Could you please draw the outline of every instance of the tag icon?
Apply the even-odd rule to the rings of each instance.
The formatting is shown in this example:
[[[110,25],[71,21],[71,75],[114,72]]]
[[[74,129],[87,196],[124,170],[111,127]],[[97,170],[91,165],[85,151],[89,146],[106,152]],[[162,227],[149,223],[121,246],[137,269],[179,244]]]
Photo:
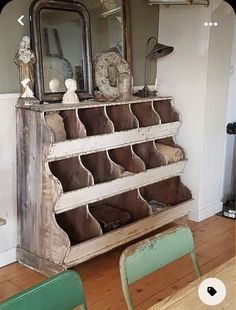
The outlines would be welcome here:
[[[207,278],[201,282],[198,288],[198,295],[200,300],[205,304],[211,306],[218,305],[225,299],[226,295],[226,288],[223,282],[220,280],[216,278]]]
[[[212,287],[207,287],[207,292],[212,296],[213,296],[218,292]]]

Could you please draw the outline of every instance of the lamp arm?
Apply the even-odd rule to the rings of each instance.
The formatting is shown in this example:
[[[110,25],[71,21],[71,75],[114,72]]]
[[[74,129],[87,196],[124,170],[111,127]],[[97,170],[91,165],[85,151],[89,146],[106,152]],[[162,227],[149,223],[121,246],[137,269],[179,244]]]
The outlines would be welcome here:
[[[155,40],[156,43],[158,43],[157,39],[155,39],[157,38],[153,36],[149,38],[146,44],[145,51],[145,62],[144,77],[144,86],[147,87],[147,65],[148,57],[149,45],[152,40]]]

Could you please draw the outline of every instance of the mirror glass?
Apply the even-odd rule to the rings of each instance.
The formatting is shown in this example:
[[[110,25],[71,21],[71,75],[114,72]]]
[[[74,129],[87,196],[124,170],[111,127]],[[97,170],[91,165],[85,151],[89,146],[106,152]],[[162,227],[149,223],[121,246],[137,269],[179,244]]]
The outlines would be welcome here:
[[[91,25],[92,52],[94,57],[95,54],[110,50],[118,52],[125,56],[124,46],[123,37],[124,39],[123,32],[124,25],[123,16],[123,0],[81,0],[80,2],[86,7],[90,15]]]
[[[84,20],[81,14],[77,12],[67,11],[52,9],[42,9],[40,12],[40,30],[42,50],[43,73],[44,93],[54,93],[65,92],[65,79],[72,78],[77,81],[77,91],[83,91],[87,89],[86,80],[86,70],[85,66],[86,62],[84,58],[85,52],[85,47],[83,38],[84,30]]]

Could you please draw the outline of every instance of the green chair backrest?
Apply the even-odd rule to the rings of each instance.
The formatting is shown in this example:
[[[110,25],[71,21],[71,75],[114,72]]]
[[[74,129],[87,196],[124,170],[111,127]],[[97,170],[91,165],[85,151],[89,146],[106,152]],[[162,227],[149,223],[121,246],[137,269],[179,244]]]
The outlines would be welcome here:
[[[129,309],[134,309],[128,289],[128,285],[136,281],[181,257],[187,254],[191,254],[192,261],[198,278],[201,275],[198,263],[196,258],[193,239],[191,231],[187,225],[181,225],[174,228],[169,229],[159,234],[130,246],[124,250],[120,258],[120,271],[122,287],[128,308]]]
[[[32,287],[0,303],[0,310],[58,310],[70,310],[80,305],[82,310],[86,310],[87,308],[81,280],[78,275],[75,271],[66,271],[49,278],[39,284]]]

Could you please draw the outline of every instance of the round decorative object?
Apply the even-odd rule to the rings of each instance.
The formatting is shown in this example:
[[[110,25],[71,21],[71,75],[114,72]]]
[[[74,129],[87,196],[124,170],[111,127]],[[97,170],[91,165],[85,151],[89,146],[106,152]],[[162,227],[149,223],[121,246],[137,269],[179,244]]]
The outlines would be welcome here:
[[[106,52],[108,53],[103,53],[99,55],[95,62],[95,82],[97,86],[101,92],[105,97],[116,99],[122,96],[120,92],[119,86],[118,83],[119,75],[123,74],[127,74],[130,75],[130,69],[128,64],[125,59],[124,59],[118,54],[114,52]],[[118,72],[117,86],[113,86],[110,84],[109,69],[109,68],[113,67],[116,67]]]

